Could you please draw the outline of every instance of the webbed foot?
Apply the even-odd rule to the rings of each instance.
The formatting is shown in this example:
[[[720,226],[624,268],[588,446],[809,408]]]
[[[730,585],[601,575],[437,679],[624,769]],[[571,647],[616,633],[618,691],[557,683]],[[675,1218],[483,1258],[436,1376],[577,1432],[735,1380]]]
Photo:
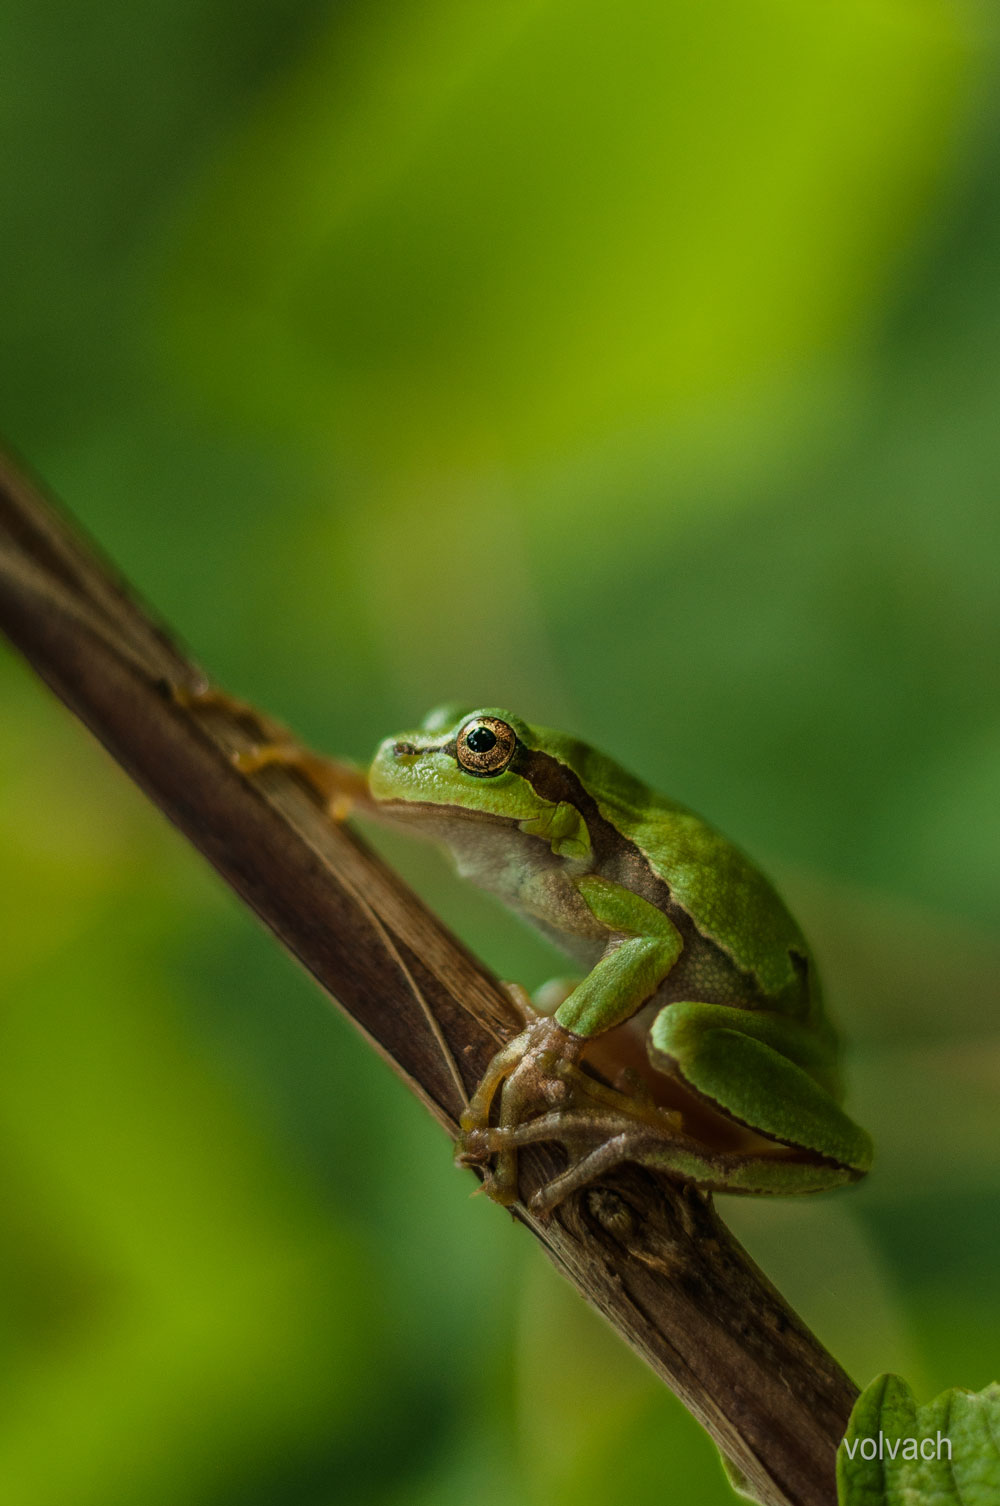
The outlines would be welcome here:
[[[546,1016],[534,1016],[523,1032],[495,1055],[462,1120],[455,1158],[457,1165],[486,1167],[484,1189],[493,1200],[508,1205],[517,1200],[517,1149],[526,1144],[552,1140],[563,1146],[570,1161],[566,1171],[536,1191],[529,1202],[533,1212],[547,1213],[571,1193],[623,1160],[642,1159],[650,1144],[679,1133],[680,1115],[654,1105],[646,1092],[619,1091],[597,1080],[581,1069],[580,1058],[587,1042]],[[498,1123],[489,1124],[491,1107],[498,1090],[501,1094]]]
[[[548,1017],[531,1014],[526,1028],[494,1056],[468,1107],[461,1117],[455,1157],[457,1165],[484,1165],[495,1155],[495,1165],[485,1173],[485,1192],[496,1201],[507,1205],[517,1200],[517,1164],[512,1132],[533,1113],[549,1111],[569,1097],[568,1075],[575,1066],[584,1042]],[[502,1142],[486,1144],[482,1137],[490,1132],[490,1111],[497,1092],[502,1087],[498,1127]]]

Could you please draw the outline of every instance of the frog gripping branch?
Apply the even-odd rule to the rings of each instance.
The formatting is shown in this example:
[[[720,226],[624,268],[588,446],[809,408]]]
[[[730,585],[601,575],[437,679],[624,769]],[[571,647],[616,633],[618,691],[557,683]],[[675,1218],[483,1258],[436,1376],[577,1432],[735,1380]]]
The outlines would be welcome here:
[[[500,1203],[517,1198],[516,1150],[536,1141],[558,1141],[569,1156],[569,1168],[534,1195],[533,1208],[541,1213],[623,1161],[646,1165],[713,1191],[788,1194],[827,1189],[862,1177],[871,1163],[871,1142],[837,1104],[836,1040],[823,1009],[815,965],[802,933],[767,880],[734,845],[687,809],[657,794],[594,749],[563,734],[527,725],[504,709],[433,711],[419,730],[383,741],[370,770],[371,813],[448,846],[462,875],[516,909],[589,970],[549,1017],[521,1003],[526,1029],[495,1057],[462,1121],[457,1158],[462,1165],[497,1159],[485,1188]],[[611,1086],[595,1078],[587,1063],[613,1079]],[[499,1093],[499,1120],[489,1122]]]

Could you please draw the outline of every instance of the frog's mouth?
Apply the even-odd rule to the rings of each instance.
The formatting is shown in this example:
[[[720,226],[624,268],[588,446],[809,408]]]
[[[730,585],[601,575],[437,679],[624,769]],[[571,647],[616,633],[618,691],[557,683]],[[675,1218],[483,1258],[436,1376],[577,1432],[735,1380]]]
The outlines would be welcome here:
[[[459,853],[475,850],[476,844],[487,844],[489,851],[496,852],[496,843],[505,853],[511,844],[523,845],[524,836],[515,817],[455,805],[390,796],[375,797],[370,794],[358,808],[359,814],[381,826],[392,827],[406,834],[450,849],[457,860]]]

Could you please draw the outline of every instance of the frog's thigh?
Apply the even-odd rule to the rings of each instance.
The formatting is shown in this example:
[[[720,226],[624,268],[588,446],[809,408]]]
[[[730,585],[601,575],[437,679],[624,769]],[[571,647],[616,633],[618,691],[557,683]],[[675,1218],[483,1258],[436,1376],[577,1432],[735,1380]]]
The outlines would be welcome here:
[[[661,1071],[674,1072],[721,1111],[765,1137],[818,1154],[859,1174],[869,1169],[872,1154],[870,1138],[854,1124],[828,1092],[783,1052],[787,1032],[790,1050],[797,1044],[795,1028],[773,1014],[697,1002],[680,1002],[663,1007],[652,1024],[648,1045],[651,1062]]]

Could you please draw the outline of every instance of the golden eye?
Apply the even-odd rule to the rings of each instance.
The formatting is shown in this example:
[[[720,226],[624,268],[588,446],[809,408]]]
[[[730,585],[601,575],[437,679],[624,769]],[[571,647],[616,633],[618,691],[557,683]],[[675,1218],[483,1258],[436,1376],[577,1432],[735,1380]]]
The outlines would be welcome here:
[[[484,716],[471,718],[460,730],[456,742],[456,753],[460,766],[470,773],[481,776],[497,775],[506,769],[516,749],[517,739],[513,729],[505,722],[495,717]]]

